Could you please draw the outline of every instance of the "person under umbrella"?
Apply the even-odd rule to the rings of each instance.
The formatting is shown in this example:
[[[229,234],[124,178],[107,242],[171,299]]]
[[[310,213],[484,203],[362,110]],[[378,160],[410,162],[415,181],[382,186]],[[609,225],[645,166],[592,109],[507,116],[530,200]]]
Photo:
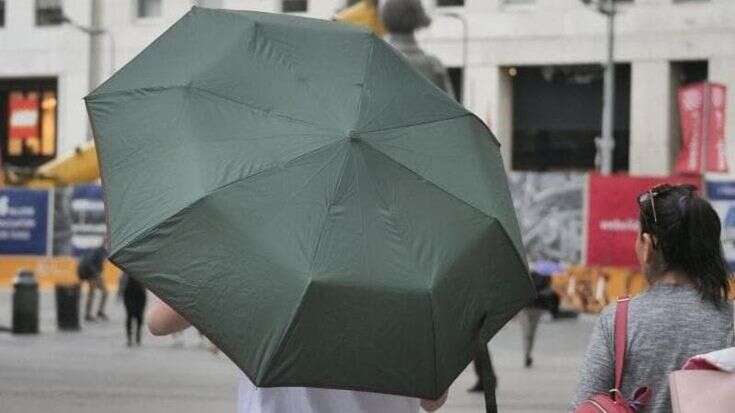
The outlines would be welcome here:
[[[291,387],[287,388],[258,388],[242,376],[238,386],[238,413],[310,413],[333,412],[368,413],[406,413],[418,411],[419,402],[412,398],[374,393],[324,389]],[[161,300],[156,299],[149,316],[148,326],[151,333],[157,336],[167,335],[181,332],[191,326],[189,322]],[[440,408],[447,400],[447,392],[437,400],[420,400],[420,406],[429,413]]]
[[[532,298],[533,292],[498,143],[484,123],[411,68],[398,52],[369,32],[343,24],[293,16],[195,8],[87,98],[107,200],[111,260],[142,283],[211,340],[248,377],[248,384],[258,388],[339,389],[353,392],[391,394],[413,399],[440,399],[473,357],[487,358],[487,341]],[[487,411],[494,411],[495,399],[486,391]]]

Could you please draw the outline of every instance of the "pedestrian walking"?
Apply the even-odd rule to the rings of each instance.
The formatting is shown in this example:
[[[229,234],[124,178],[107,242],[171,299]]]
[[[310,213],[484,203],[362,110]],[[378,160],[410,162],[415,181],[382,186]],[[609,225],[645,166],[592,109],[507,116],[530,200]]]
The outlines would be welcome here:
[[[77,269],[77,273],[78,277],[83,284],[86,283],[88,287],[85,316],[85,321],[109,320],[104,310],[108,295],[107,288],[102,278],[102,273],[106,252],[103,245],[84,255],[80,260]],[[101,295],[98,309],[95,316],[92,315],[93,304],[96,289],[100,291]]]
[[[523,309],[519,314],[519,319],[522,329],[522,333],[524,352],[524,366],[529,369],[533,364],[532,352],[534,347],[536,334],[540,319],[547,310],[554,320],[563,316],[559,309],[560,299],[551,286],[551,277],[553,273],[542,274],[540,269],[535,268],[531,264],[531,275],[536,291],[536,298],[533,303]],[[563,317],[569,317],[566,313],[565,311]]]
[[[627,337],[622,367],[622,385],[616,389],[617,397],[634,398],[634,390],[647,385],[652,395],[647,405],[641,406],[645,398],[633,400],[638,412],[662,413],[671,411],[670,393],[667,381],[669,373],[680,368],[689,357],[721,349],[732,345],[735,339],[732,318],[732,308],[727,302],[730,274],[723,257],[721,242],[721,225],[718,216],[709,203],[698,195],[695,187],[662,185],[641,194],[637,199],[640,211],[640,232],[635,245],[636,254],[650,285],[648,291],[620,305],[621,315],[628,306],[627,329],[622,329],[625,319],[622,315],[617,329],[621,333],[615,333],[614,308],[608,308],[603,311],[592,334],[573,403],[577,406],[596,394],[607,394],[614,386],[615,354],[623,350],[614,348],[615,337]]]
[[[144,314],[147,301],[146,290],[139,281],[125,273],[123,273],[121,277],[122,292],[123,300],[126,312],[126,334],[128,348],[134,344],[141,345],[141,331],[144,320]],[[135,341],[133,341],[133,325],[135,322]]]

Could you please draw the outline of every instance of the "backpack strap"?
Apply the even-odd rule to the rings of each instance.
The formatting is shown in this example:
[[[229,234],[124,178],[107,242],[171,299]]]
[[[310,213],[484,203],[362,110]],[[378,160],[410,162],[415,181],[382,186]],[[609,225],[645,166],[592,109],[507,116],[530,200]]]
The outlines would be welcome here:
[[[615,372],[615,383],[613,391],[615,394],[614,396],[616,401],[623,401],[620,393],[620,389],[622,384],[622,379],[627,338],[628,309],[630,298],[626,296],[621,296],[617,301],[614,323],[614,332]]]

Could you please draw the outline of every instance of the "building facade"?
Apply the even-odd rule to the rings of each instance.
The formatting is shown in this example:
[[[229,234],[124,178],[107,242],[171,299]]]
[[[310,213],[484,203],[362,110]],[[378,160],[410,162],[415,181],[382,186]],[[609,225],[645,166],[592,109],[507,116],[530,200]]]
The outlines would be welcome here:
[[[489,125],[503,145],[507,167],[517,169],[590,169],[594,164],[594,139],[599,129],[602,95],[600,63],[606,58],[606,18],[581,0],[423,0],[433,20],[432,26],[419,34],[419,42],[448,66],[465,104]],[[292,13],[319,18],[330,18],[351,0],[0,0],[0,105],[5,106],[1,134],[4,158],[19,145],[8,134],[11,96],[16,108],[27,102],[37,105],[39,126],[36,141],[23,138],[30,153],[43,152],[51,138],[49,107],[55,108],[53,155],[63,155],[88,140],[90,134],[82,97],[134,56],[193,6]],[[735,53],[735,0],[621,0],[617,1],[615,55],[618,78],[616,85],[616,169],[634,174],[665,175],[671,171],[680,141],[676,95],[677,88],[684,83],[708,79],[729,86],[726,129],[731,167],[735,166]]]

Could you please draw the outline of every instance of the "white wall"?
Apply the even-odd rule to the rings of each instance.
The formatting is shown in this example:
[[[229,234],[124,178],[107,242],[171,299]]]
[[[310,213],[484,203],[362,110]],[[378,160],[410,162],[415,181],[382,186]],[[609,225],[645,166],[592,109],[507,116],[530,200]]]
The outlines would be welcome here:
[[[517,65],[590,63],[603,61],[605,53],[605,18],[576,0],[537,0],[529,5],[509,5],[503,0],[467,0],[464,8],[438,8],[433,0],[423,0],[435,23],[419,35],[420,43],[449,66],[462,66],[462,25],[460,20],[439,14],[453,11],[464,15],[469,25],[468,62],[465,103],[482,119],[488,122],[504,146],[506,162],[510,162],[512,128],[511,81],[506,68]],[[727,126],[731,163],[735,167],[735,19],[735,0],[717,0],[676,3],[671,0],[635,0],[633,5],[622,7],[617,22],[616,59],[632,65],[631,133],[631,171],[635,173],[668,174],[673,152],[668,142],[674,133],[669,107],[665,101],[671,97],[667,62],[674,60],[709,60],[710,79],[729,85]],[[33,0],[6,0],[6,27],[0,30],[0,77],[59,76],[59,154],[67,152],[86,139],[86,116],[81,99],[88,92],[89,60],[89,37],[68,26],[36,28],[33,23]],[[115,38],[115,67],[119,69],[194,5],[274,12],[280,11],[281,0],[163,0],[163,12],[160,18],[140,19],[136,17],[135,0],[97,0],[103,8],[104,26]],[[81,24],[89,24],[92,0],[65,0],[65,13]],[[344,0],[309,0],[309,17],[329,18],[344,4]],[[100,38],[102,77],[109,76],[110,39]]]
[[[670,105],[672,97],[669,61],[709,60],[710,80],[726,83],[729,87],[727,133],[731,159],[735,161],[735,0],[717,0],[676,3],[672,0],[635,0],[633,4],[620,6],[616,22],[616,61],[630,63],[632,70],[630,172],[636,174],[664,175],[670,173],[677,145],[671,138],[678,138],[672,119]],[[433,1],[427,0],[427,4],[434,16],[434,24],[418,36],[422,45],[449,66],[462,65],[462,26],[454,19],[438,15],[447,11],[464,13],[469,25],[469,87],[474,88],[464,93],[476,101],[466,102],[483,119],[489,107],[491,127],[504,143],[509,158],[512,133],[509,104],[512,97],[507,78],[498,74],[507,66],[591,63],[602,62],[606,52],[606,22],[604,17],[578,0],[537,0],[530,4],[513,5],[501,0],[467,0],[464,8],[436,8]],[[478,72],[487,73],[489,81],[477,82]]]
[[[77,145],[86,140],[87,132],[85,120],[86,116],[82,99],[88,89],[89,54],[88,55],[89,40],[88,36],[67,26],[54,26],[36,27],[34,2],[27,0],[6,0],[6,10],[5,27],[0,28],[0,78],[51,77],[58,77],[58,124],[57,153],[69,152]],[[82,24],[88,24],[91,16],[88,1],[66,1],[66,14]]]

